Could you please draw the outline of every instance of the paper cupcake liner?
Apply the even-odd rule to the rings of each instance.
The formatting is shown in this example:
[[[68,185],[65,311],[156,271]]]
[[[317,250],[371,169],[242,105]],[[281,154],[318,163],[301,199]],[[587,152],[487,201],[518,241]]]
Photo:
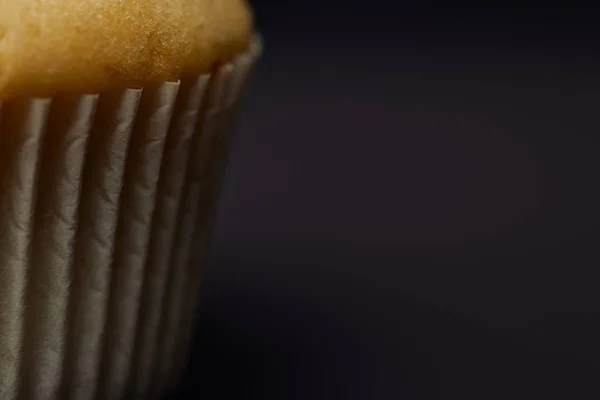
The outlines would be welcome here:
[[[184,369],[193,327],[201,276],[200,258],[211,231],[213,210],[222,168],[225,163],[232,121],[248,75],[260,52],[260,40],[256,37],[247,53],[209,75],[158,84],[139,90],[128,89],[93,95],[66,95],[48,99],[21,99],[0,103],[0,400],[100,399],[110,400],[160,398],[176,384]]]

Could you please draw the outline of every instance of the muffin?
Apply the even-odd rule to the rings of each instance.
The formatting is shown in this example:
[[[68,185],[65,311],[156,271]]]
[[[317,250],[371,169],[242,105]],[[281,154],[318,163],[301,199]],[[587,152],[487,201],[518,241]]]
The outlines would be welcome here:
[[[201,265],[189,261],[201,257],[209,237],[215,200],[229,145],[231,128],[247,78],[261,50],[259,38],[253,33],[253,14],[243,0],[0,0],[0,400],[102,399],[112,400],[162,398],[176,385],[185,367],[196,314]]]

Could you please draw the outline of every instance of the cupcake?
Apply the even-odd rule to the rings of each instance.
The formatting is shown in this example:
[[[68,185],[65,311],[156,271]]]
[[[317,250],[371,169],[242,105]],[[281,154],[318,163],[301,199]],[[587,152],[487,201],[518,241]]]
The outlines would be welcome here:
[[[202,255],[208,239],[221,172],[225,164],[231,128],[245,83],[260,52],[260,40],[253,32],[253,15],[244,0],[1,0],[0,13],[0,400],[102,399],[111,400],[160,398],[173,389],[185,368],[196,314],[201,265],[189,261]]]

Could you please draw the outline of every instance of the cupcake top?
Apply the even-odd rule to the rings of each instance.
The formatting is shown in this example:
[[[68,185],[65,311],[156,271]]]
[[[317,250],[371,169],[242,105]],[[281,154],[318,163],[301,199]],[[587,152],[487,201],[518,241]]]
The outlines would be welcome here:
[[[176,80],[187,75],[195,75],[211,71],[215,66],[230,60],[247,48],[252,33],[253,16],[245,0],[0,0],[0,101],[14,96],[49,96],[64,92],[94,93],[120,87],[140,87],[146,82]]]

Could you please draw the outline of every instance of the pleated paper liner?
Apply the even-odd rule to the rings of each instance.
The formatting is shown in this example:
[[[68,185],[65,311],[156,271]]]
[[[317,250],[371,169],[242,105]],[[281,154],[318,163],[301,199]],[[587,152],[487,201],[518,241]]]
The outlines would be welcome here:
[[[0,103],[0,400],[102,399],[111,400],[160,398],[173,388],[184,371],[193,329],[202,269],[197,257],[204,251],[211,230],[214,205],[238,103],[249,74],[261,50],[259,38],[255,38],[249,52],[211,74],[175,82],[166,82],[139,90],[128,89],[95,95],[68,95],[47,99],[22,99]]]

